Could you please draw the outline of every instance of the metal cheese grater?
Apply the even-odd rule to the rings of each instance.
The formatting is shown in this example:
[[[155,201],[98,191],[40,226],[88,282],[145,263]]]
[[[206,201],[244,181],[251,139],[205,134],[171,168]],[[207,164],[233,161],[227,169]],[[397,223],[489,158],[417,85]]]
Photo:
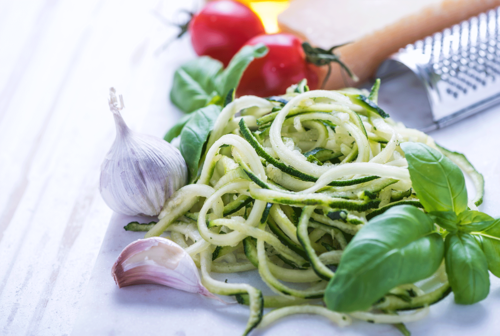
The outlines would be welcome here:
[[[426,38],[402,49],[387,60],[380,66],[377,74],[384,84],[381,88],[379,105],[388,104],[394,113],[393,117],[403,121],[409,126],[425,131],[441,128],[496,104],[500,103],[500,6]]]

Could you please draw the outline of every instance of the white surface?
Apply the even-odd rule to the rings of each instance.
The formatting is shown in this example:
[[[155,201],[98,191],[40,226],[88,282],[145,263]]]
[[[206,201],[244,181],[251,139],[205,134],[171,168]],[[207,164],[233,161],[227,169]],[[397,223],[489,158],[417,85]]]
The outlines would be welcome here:
[[[238,305],[224,305],[197,295],[185,293],[169,288],[153,285],[144,285],[118,289],[110,274],[111,267],[122,249],[133,240],[143,237],[143,233],[129,233],[121,228],[134,218],[115,215],[111,221],[98,258],[73,334],[79,336],[98,334],[121,335],[173,335],[177,336],[200,335],[239,335],[243,332],[248,314],[248,308]],[[498,150],[500,143],[498,128],[500,124],[500,106],[496,108],[471,117],[447,128],[431,133],[437,142],[447,148],[465,153],[469,159],[486,178],[486,195],[481,210],[495,217],[500,217],[500,211],[496,194],[500,183],[500,156]],[[453,303],[453,295],[449,295],[445,300],[431,307],[429,314],[424,320],[406,324],[413,336],[446,335],[500,335],[500,280],[491,276],[492,283],[489,297],[482,302],[471,306],[460,306]],[[254,332],[255,335],[322,335],[326,334],[343,335],[401,335],[394,327],[386,325],[374,325],[363,322],[356,322],[351,326],[342,329],[319,317],[313,316],[295,316],[287,318],[267,329]],[[229,278],[229,282],[250,282],[264,290],[266,285],[259,281],[255,271],[232,275],[213,275],[221,279]],[[469,186],[469,192],[474,193],[473,188]]]
[[[113,119],[107,105],[108,87],[113,86],[124,95],[127,108],[123,116],[133,129],[143,129],[150,134],[161,135],[181,114],[168,105],[167,93],[173,69],[192,54],[187,39],[177,45],[184,53],[165,53],[155,58],[152,52],[177,30],[162,24],[152,14],[153,8],[172,15],[180,4],[169,0],[96,0],[74,1],[40,0],[2,0],[0,4],[0,297],[0,335],[69,335],[76,319],[82,295],[87,285],[112,213],[101,199],[98,189],[100,165],[114,138]],[[148,121],[148,126],[142,126],[143,119]],[[189,7],[189,0],[181,4]]]

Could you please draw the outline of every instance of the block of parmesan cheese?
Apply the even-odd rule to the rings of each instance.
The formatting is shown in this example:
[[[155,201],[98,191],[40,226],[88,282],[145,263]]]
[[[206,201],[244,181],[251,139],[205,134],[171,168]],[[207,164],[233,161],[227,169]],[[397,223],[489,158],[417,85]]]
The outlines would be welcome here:
[[[292,0],[289,7],[278,18],[280,29],[285,32],[289,32],[301,37],[308,41],[313,45],[327,49],[333,45],[347,44],[337,49],[336,54],[340,55],[342,60],[359,78],[359,82],[355,83],[342,73],[340,68],[337,64],[332,64],[332,73],[324,88],[329,89],[335,89],[347,86],[352,86],[361,83],[373,75],[380,63],[389,56],[409,44],[466,19],[500,5],[500,0]],[[324,77],[328,67],[321,67],[320,77]]]

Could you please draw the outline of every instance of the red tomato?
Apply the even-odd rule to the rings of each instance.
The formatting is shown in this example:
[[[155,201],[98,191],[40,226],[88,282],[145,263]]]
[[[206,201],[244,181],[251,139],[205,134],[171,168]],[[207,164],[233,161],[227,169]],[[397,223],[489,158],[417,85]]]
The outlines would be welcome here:
[[[308,85],[311,90],[317,89],[318,85],[318,76],[314,65],[306,62],[306,57],[302,47],[302,40],[292,34],[280,33],[279,34],[263,35],[257,36],[248,41],[246,45],[254,45],[260,43],[265,44],[269,49],[268,54],[261,58],[253,60],[244,73],[237,89],[237,96],[248,95],[253,95],[265,97],[284,94],[289,86],[297,83],[306,77]]]
[[[239,49],[250,39],[255,36],[265,33],[263,25],[259,18],[251,9],[240,3],[233,1],[222,0],[210,2],[205,6],[201,12],[195,15],[189,26],[189,30],[193,47],[198,55],[207,55],[222,62],[226,66]]]

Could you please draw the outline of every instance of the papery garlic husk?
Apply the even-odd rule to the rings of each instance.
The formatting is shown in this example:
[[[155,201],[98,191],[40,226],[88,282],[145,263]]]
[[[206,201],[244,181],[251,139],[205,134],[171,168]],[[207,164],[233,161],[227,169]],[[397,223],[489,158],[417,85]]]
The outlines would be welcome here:
[[[108,206],[116,212],[127,215],[142,215],[155,216],[159,214],[166,201],[170,198],[173,193],[187,183],[188,171],[186,163],[178,149],[162,139],[134,132],[127,127],[120,113],[123,108],[123,101],[119,108],[115,90],[111,87],[109,104],[114,116],[116,127],[116,138],[101,167],[100,186],[101,195]]]
[[[145,239],[140,239],[130,244],[123,250],[112,268],[112,274],[116,283],[120,288],[122,287],[140,284],[157,284],[166,286],[193,293],[198,293],[203,295],[223,302],[222,300],[210,292],[202,285],[196,265],[189,254],[181,247],[177,244],[167,239],[160,237],[152,237]]]

